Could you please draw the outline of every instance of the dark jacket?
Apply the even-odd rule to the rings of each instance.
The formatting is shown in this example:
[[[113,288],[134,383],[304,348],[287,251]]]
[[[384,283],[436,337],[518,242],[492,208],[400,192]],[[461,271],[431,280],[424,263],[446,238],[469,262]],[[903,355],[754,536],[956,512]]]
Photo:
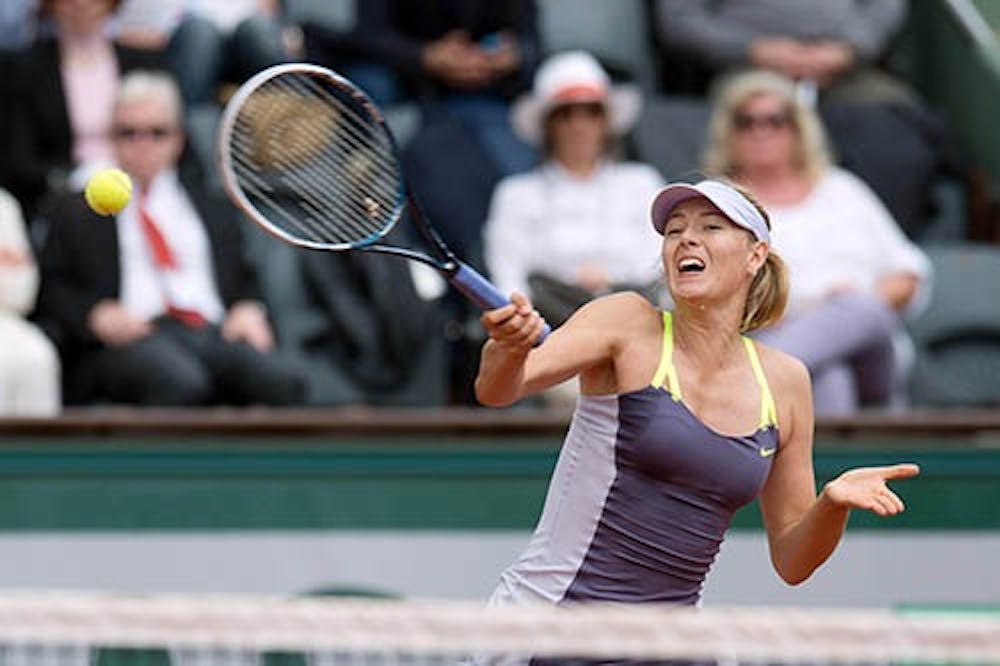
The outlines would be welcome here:
[[[519,42],[522,58],[521,68],[489,91],[511,98],[528,87],[540,57],[538,14],[535,0],[365,0],[359,9],[357,27],[351,36],[351,56],[384,64],[402,74],[415,93],[423,95],[448,91],[440,82],[431,81],[422,70],[421,53],[426,44],[443,36],[451,30],[466,30],[474,41],[504,30],[512,32]]]
[[[59,44],[54,38],[40,40],[17,57],[14,76],[15,104],[12,112],[10,158],[11,170],[9,177],[11,189],[24,208],[26,220],[33,217],[41,200],[52,184],[58,186],[60,180],[75,167],[72,158],[72,133],[60,67]],[[116,44],[114,48],[121,74],[137,69],[164,69],[166,63],[158,53],[124,47]]]
[[[88,328],[87,319],[92,308],[102,299],[119,299],[121,286],[120,253],[115,220],[99,216],[87,207],[82,194],[62,194],[54,203],[50,217],[51,226],[39,257],[41,283],[35,318],[53,339],[65,359],[71,361],[76,354],[100,348],[100,344]],[[181,181],[204,225],[211,248],[215,280],[221,299],[227,308],[238,300],[259,298],[256,277],[243,251],[240,222],[234,208],[224,198],[207,193],[199,183],[186,177],[182,170]]]

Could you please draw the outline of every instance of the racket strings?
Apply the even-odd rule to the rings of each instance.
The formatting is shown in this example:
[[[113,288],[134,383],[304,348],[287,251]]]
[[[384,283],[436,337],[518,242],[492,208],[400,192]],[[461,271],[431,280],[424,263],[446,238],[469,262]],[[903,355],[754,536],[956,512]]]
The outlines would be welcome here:
[[[288,73],[277,76],[253,92],[246,100],[235,121],[229,145],[234,172],[241,187],[264,217],[287,233],[313,242],[355,244],[380,237],[395,219],[401,206],[399,191],[400,173],[393,155],[391,140],[381,126],[346,91],[333,91],[309,74]]]
[[[340,241],[348,237],[354,240],[371,235],[377,229],[370,224],[371,218],[367,219],[356,214],[358,207],[349,200],[353,193],[364,190],[356,189],[352,191],[341,185],[342,178],[350,172],[341,168],[336,174],[332,171],[338,166],[335,162],[325,165],[315,159],[304,168],[284,169],[279,178],[295,197],[294,212],[282,211],[282,218],[293,227],[296,233],[325,241],[333,240]],[[300,156],[280,142],[267,148],[271,157],[280,164],[294,163]],[[255,167],[255,160],[243,159],[242,163],[252,172]],[[284,208],[280,203],[269,197],[267,203],[273,207]],[[335,150],[336,159],[343,160],[343,150]],[[251,141],[244,150],[252,150],[258,146]],[[355,183],[351,187],[362,188],[363,184]],[[331,219],[330,213],[338,213],[337,218]],[[358,147],[358,141],[353,141],[353,147]],[[377,196],[379,188],[372,188]]]

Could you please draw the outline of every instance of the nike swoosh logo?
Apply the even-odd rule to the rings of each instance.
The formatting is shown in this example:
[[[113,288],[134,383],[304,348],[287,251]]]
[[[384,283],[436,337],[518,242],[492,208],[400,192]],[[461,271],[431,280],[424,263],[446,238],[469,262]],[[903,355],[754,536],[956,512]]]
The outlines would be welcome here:
[[[758,449],[760,456],[766,458],[772,456],[776,451],[776,446],[771,448],[760,448]]]

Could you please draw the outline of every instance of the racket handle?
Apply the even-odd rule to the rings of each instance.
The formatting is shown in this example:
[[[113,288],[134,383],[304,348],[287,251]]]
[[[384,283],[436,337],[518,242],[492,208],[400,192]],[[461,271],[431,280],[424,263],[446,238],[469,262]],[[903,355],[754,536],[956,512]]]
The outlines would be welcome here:
[[[497,289],[493,284],[474,269],[463,262],[459,261],[457,271],[448,278],[451,284],[473,302],[485,310],[500,308],[511,303],[510,299]],[[542,343],[551,332],[551,328],[547,323],[535,346]]]

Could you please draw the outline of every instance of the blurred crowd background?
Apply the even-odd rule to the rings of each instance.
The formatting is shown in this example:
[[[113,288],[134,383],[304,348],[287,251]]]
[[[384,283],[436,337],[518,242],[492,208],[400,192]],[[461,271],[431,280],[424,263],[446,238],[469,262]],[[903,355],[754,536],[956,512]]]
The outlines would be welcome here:
[[[262,235],[227,203],[213,160],[220,111],[237,86],[262,68],[291,60],[328,66],[358,83],[385,109],[416,198],[453,249],[507,290],[526,291],[550,322],[559,324],[587,299],[630,288],[668,307],[647,206],[662,183],[719,174],[744,185],[771,211],[775,248],[791,267],[792,295],[786,320],[760,334],[763,340],[802,358],[812,373],[818,414],[847,416],[859,410],[1000,405],[1000,131],[999,4],[950,0],[108,0],[2,0],[0,21],[0,414],[53,415],[65,405],[363,404],[421,406],[469,404],[482,336],[477,313],[434,275],[391,257],[302,251]],[[132,202],[117,218],[100,218],[84,206],[81,191],[89,175],[112,164],[126,169],[137,186]],[[568,385],[529,404],[565,405],[576,389]]]

